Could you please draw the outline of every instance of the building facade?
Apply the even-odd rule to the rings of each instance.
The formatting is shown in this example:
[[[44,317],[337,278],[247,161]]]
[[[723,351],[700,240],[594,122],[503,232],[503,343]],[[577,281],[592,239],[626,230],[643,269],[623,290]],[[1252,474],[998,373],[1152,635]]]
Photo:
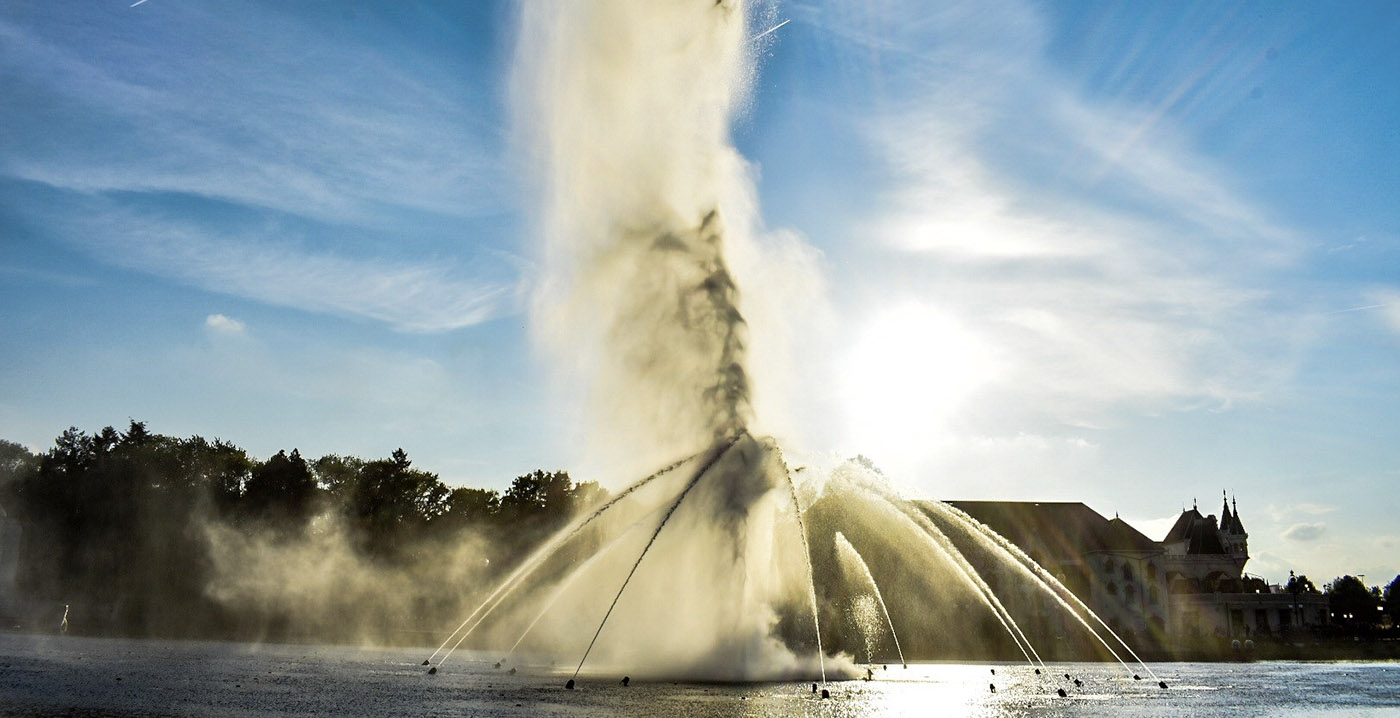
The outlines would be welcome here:
[[[1219,517],[1203,514],[1195,507],[1183,511],[1163,541],[1154,541],[1117,517],[1110,520],[1079,502],[1000,502],[954,501],[947,502],[1000,534],[1037,561],[1097,613],[1115,633],[1148,638],[1163,645],[1214,637],[1245,640],[1260,636],[1278,636],[1297,629],[1324,625],[1328,618],[1326,598],[1316,593],[1291,593],[1243,571],[1249,559],[1248,535],[1238,509],[1226,500]],[[1034,604],[1043,622],[1061,609]],[[992,565],[988,569],[995,575],[1000,569]]]

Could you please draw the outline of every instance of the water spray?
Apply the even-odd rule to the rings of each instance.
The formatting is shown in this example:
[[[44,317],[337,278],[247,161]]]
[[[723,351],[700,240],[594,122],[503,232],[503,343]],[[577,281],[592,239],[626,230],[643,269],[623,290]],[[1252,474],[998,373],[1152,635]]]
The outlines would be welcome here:
[[[811,559],[811,553],[802,509],[799,502],[791,473],[787,469],[785,460],[783,464],[785,478],[793,508],[798,530],[801,538],[802,548],[808,574],[811,604],[819,665],[823,686],[827,685],[824,665],[824,652],[822,647],[818,605],[815,584],[815,574]]]
[[[1090,631],[1119,662],[1127,672],[1133,673],[1112,648],[1087,622],[1077,611],[1072,610],[1066,601],[1065,596],[1101,625],[1132,657],[1149,675],[1158,680],[1161,687],[1166,688],[1165,682],[1160,680],[1151,669],[1118,634],[1069,589],[1022,550],[1007,539],[956,507],[943,502],[934,502],[932,505],[965,526],[973,529],[972,534],[993,543],[1018,560],[1024,570],[1029,571],[1043,589],[1049,593]]]
[[[671,517],[702,478],[718,460],[726,454],[745,433],[740,433],[734,437],[698,468],[694,476],[671,505],[637,558],[610,605],[567,685],[571,689],[588,656],[631,579]]]
[[[546,544],[536,551],[492,591],[487,597],[440,645],[424,664],[430,664],[455,637],[456,642],[439,663],[445,662],[447,658],[483,620],[535,570],[610,508],[636,491],[701,455],[703,451],[691,455],[667,465],[633,484],[607,501],[601,506],[585,517],[577,519],[554,535]],[[479,614],[479,618],[471,627],[467,627]],[[435,667],[428,672],[434,675],[437,671]]]
[[[834,535],[839,556],[845,552],[845,557],[852,562],[854,566],[858,568],[873,594],[888,627],[902,665],[907,668],[908,664],[904,657],[892,619],[879,588],[867,564],[859,553],[844,535],[839,531]]]

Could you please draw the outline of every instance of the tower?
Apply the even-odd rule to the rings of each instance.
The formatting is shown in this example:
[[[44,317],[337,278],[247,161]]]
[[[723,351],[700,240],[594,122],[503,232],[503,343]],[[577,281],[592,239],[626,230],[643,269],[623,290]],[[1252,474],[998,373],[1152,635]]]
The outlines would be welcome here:
[[[1248,559],[1247,533],[1241,521],[1236,501],[1232,506],[1231,500],[1225,497],[1225,492],[1222,492],[1223,502],[1222,517],[1219,530],[1221,544],[1227,552],[1240,561],[1241,565]]]

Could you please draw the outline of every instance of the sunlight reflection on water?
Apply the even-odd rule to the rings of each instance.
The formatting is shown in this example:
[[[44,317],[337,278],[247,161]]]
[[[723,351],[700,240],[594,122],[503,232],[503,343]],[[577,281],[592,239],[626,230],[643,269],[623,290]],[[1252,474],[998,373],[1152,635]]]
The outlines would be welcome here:
[[[562,690],[563,677],[523,667],[517,676],[493,669],[486,656],[469,656],[433,677],[424,673],[421,650],[365,650],[341,647],[118,640],[0,634],[0,715],[66,715],[87,713],[126,716],[169,715],[336,715],[511,716],[515,715],[720,716],[1015,716],[1227,716],[1318,715],[1365,718],[1400,714],[1400,663],[1354,663],[1157,664],[1152,667],[1173,687],[1163,692],[1152,681],[1134,681],[1112,664],[1051,664],[1045,675],[1037,676],[1024,664],[916,664],[874,669],[875,680],[831,683],[832,700],[820,700],[806,683],[732,684],[633,683],[623,688],[615,675],[582,675],[577,691]],[[1084,682],[1081,688],[1063,677],[1064,672]]]

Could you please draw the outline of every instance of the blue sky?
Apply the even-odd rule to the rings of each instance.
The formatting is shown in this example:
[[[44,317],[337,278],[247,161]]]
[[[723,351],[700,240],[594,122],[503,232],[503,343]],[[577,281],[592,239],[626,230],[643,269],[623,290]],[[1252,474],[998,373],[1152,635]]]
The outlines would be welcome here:
[[[766,242],[805,257],[804,280],[783,325],[792,356],[770,376],[764,419],[789,445],[812,453],[868,454],[911,494],[944,498],[1078,500],[1133,521],[1156,539],[1183,505],[1218,511],[1222,488],[1237,494],[1255,557],[1248,569],[1276,580],[1295,567],[1323,580],[1353,572],[1383,583],[1400,565],[1400,173],[1400,11],[1391,3],[1050,3],[992,0],[973,3],[778,2],[761,15],[790,22],[764,39],[760,68],[733,139],[752,166]],[[527,310],[541,251],[510,108],[515,12],[508,3],[381,3],[21,2],[0,5],[0,421],[0,436],[42,449],[67,425],[94,429],[139,418],[161,433],[225,437],[264,457],[281,448],[382,457],[397,446],[450,482],[499,488],[527,469],[576,466],[579,413],[558,399],[557,375],[531,344]],[[782,303],[787,287],[751,286],[740,290]]]

